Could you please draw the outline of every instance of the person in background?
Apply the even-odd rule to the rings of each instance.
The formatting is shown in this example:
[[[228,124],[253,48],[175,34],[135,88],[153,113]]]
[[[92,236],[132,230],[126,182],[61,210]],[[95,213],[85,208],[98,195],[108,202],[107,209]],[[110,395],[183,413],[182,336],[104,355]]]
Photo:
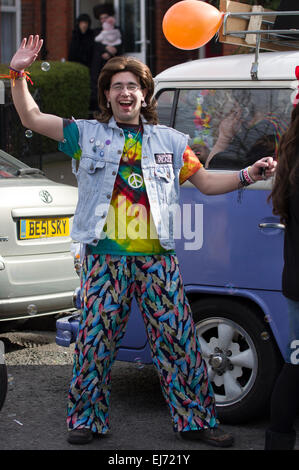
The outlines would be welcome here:
[[[100,32],[98,36],[95,37],[95,42],[99,42],[106,46],[114,47],[120,45],[122,42],[120,31],[116,28],[115,27],[115,19],[113,16],[109,16],[103,23],[102,27],[102,31]]]
[[[77,18],[75,28],[72,33],[72,37],[69,49],[68,61],[77,62],[82,64],[90,68],[92,62],[94,43],[94,34],[91,28],[91,17],[87,14],[82,14]]]
[[[97,84],[99,75],[102,68],[109,59],[117,55],[120,55],[122,51],[122,44],[121,40],[118,44],[113,45],[105,44],[98,39],[103,31],[103,25],[107,20],[109,18],[114,17],[115,13],[114,6],[107,4],[102,5],[97,5],[93,8],[94,16],[100,23],[100,26],[94,29],[94,45],[91,66],[91,88],[90,111],[98,111],[98,84]],[[118,28],[113,28],[119,32],[119,39],[122,37]]]
[[[291,348],[299,342],[299,216],[299,107],[297,103],[292,112],[290,125],[281,139],[278,154],[278,162],[275,182],[269,198],[273,204],[273,214],[280,216],[281,223],[285,224],[284,247],[284,264],[282,276],[282,291],[287,301],[287,311],[286,320],[289,326],[289,342],[286,360],[278,377],[272,394],[270,424],[265,433],[265,450],[294,450],[296,435],[294,425],[299,403],[299,361],[296,352],[296,348]]]

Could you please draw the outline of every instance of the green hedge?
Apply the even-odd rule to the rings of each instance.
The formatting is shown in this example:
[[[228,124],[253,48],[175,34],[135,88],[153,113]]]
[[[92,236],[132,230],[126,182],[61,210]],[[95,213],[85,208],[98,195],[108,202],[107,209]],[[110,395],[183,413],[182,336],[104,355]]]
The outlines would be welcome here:
[[[47,61],[50,65],[50,69],[46,72],[41,69],[42,61],[37,61],[29,68],[30,77],[33,82],[33,86],[28,82],[29,89],[32,95],[37,88],[40,94],[40,108],[42,112],[56,115],[62,117],[69,118],[73,117],[78,118],[88,118],[89,110],[90,88],[90,77],[88,68],[80,64],[72,62],[51,61]],[[45,153],[57,151],[57,143],[50,139],[43,137],[42,142],[43,142],[42,149]],[[6,74],[8,71],[8,66],[0,63],[0,74]]]

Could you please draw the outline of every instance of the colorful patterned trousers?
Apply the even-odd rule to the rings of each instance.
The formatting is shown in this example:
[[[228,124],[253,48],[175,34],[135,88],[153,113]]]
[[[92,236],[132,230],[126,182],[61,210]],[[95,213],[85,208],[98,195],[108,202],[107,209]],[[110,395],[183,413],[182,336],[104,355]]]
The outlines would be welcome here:
[[[109,401],[111,386],[111,368],[122,340],[129,315],[132,297],[135,295],[145,323],[148,338],[152,353],[153,362],[158,372],[163,394],[170,409],[174,431],[194,430],[216,426],[215,400],[211,384],[208,380],[206,364],[202,358],[189,304],[185,294],[177,258],[171,255],[130,256],[86,255],[83,263],[81,283],[82,305],[82,314],[75,348],[73,374],[69,392],[67,421],[69,429],[86,427],[97,433],[106,433],[109,429]]]

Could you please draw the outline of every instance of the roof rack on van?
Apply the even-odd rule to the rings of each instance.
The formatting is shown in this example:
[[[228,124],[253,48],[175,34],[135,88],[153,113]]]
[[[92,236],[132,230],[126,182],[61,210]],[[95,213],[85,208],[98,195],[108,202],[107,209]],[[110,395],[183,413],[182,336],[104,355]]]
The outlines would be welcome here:
[[[294,16],[299,15],[299,11],[275,11],[265,10],[260,6],[251,6],[228,0],[221,0],[220,7],[222,4],[222,10],[227,12],[224,15],[223,24],[219,33],[219,38],[221,42],[233,44],[237,44],[249,47],[255,47],[255,59],[252,65],[251,72],[251,76],[252,80],[258,80],[258,62],[260,49],[273,51],[294,50],[299,50],[299,29],[290,28],[288,29],[273,29],[274,24],[277,16]],[[294,34],[298,35],[298,39],[294,39]],[[233,11],[226,11],[229,7]],[[238,11],[239,8],[244,11]],[[250,9],[251,11],[245,11]]]

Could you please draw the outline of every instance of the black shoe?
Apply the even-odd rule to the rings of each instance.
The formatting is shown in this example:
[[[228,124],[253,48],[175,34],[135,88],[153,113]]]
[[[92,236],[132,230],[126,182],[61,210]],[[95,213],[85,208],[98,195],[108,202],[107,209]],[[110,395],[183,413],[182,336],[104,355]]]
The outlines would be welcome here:
[[[88,428],[78,428],[80,429],[75,429],[68,431],[68,435],[67,440],[69,443],[79,445],[83,445],[89,443],[93,440],[93,435],[92,431]]]
[[[270,429],[267,429],[265,435],[265,446],[264,450],[294,450],[296,438],[296,433],[293,429],[290,433],[283,433],[271,431]]]
[[[199,430],[189,431],[180,431],[180,435],[183,439],[190,440],[198,440],[203,442],[209,445],[219,447],[228,447],[232,446],[234,442],[234,438],[230,433],[222,431],[219,427]]]

